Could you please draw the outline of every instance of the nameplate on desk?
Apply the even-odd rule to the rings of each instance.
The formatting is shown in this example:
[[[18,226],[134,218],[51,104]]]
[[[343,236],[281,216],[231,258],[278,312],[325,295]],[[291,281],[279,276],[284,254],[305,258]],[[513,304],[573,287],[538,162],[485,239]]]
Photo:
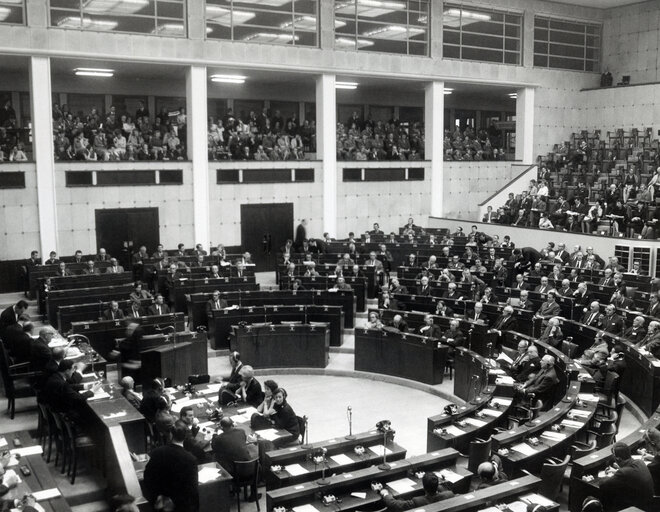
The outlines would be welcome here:
[[[34,492],[33,491],[32,495],[36,501],[41,501],[50,499],[55,498],[61,496],[61,491],[57,488],[51,488],[53,489],[48,489],[40,491]]]
[[[107,415],[103,415],[102,418],[107,420],[108,419],[112,419],[126,416],[127,414],[128,413],[124,410],[118,412],[109,414]]]
[[[43,453],[42,445],[34,445],[36,446],[31,446],[13,449],[9,451],[13,455],[17,455],[23,457],[23,456],[38,455]]]

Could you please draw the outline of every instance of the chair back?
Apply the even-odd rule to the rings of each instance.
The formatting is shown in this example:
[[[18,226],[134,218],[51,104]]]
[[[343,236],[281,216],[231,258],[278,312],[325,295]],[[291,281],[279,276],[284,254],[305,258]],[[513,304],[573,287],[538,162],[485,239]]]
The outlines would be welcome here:
[[[600,449],[612,445],[614,442],[616,434],[616,424],[610,424],[604,427],[603,431],[599,433],[598,438],[597,448]]]
[[[306,429],[307,421],[307,416],[296,416],[298,423],[300,435],[301,442],[304,442]]]
[[[259,460],[260,459],[256,458],[248,461],[234,461],[235,470],[234,479],[237,484],[249,484],[254,482],[258,478]]]
[[[576,460],[580,458],[596,451],[597,447],[597,441],[598,440],[594,439],[589,442],[589,444],[585,446],[572,445],[570,451],[570,455],[572,460]]]
[[[561,349],[562,353],[568,356],[568,357],[573,358],[575,353],[576,353],[578,346],[578,345],[568,340],[563,340],[562,342]]]
[[[0,373],[2,374],[2,378],[5,391],[6,398],[13,398],[15,393],[14,384],[10,374],[9,356],[4,345],[4,342],[0,341]]]
[[[488,460],[492,447],[492,438],[487,439],[489,440],[476,439],[470,442],[469,449],[468,470],[476,475],[479,464]]]
[[[188,380],[189,384],[193,385],[208,384],[210,381],[210,376],[207,374],[204,374],[200,375],[192,375],[188,376]]]
[[[558,496],[566,469],[570,460],[570,456],[568,454],[561,463],[556,464],[552,462],[544,463],[541,470],[541,484],[539,490],[540,494],[549,499],[554,501]]]

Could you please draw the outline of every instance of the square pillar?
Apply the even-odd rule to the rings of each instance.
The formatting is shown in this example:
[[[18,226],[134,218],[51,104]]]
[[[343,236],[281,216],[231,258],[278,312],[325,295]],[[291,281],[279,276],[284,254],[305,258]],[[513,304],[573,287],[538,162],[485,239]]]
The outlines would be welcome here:
[[[525,164],[531,164],[535,161],[533,153],[534,108],[534,101],[535,89],[530,87],[522,88],[517,91],[516,114],[516,142],[515,159]]]
[[[56,182],[54,160],[54,149],[52,125],[52,96],[50,58],[46,57],[30,57],[30,93],[32,128],[32,134],[36,172],[39,223],[40,251],[42,258],[51,251],[58,251],[58,237],[56,191]]]
[[[208,154],[207,115],[207,70],[205,66],[190,66],[186,71],[186,86],[187,146],[188,158],[192,163],[193,186],[194,244],[200,243],[207,249],[210,244],[210,210]]]
[[[317,156],[322,162],[323,198],[323,229],[333,237],[337,236],[337,185],[336,144],[336,104],[335,75],[329,74],[324,74],[316,78],[316,122]]]
[[[444,81],[435,81],[428,84],[425,89],[425,145],[425,160],[430,161],[431,200],[430,215],[436,217],[443,217],[443,196],[444,192],[443,151],[444,117]]]

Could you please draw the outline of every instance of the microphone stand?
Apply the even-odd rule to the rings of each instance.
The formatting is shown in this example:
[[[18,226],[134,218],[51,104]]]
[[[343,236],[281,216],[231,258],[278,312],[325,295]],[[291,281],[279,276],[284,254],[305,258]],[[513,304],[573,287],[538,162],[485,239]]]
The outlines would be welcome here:
[[[387,437],[389,430],[385,429],[383,431],[383,461],[378,467],[378,469],[383,470],[390,470],[391,466],[387,463],[387,450],[386,446],[387,442]]]
[[[347,412],[349,427],[349,434],[344,438],[347,440],[355,440],[356,436],[352,434],[352,407],[348,405]]]
[[[309,432],[308,423],[309,421],[307,417],[304,418],[305,430],[305,440],[304,444],[300,447],[302,448],[300,449],[307,450],[311,448],[311,446],[309,443]]]

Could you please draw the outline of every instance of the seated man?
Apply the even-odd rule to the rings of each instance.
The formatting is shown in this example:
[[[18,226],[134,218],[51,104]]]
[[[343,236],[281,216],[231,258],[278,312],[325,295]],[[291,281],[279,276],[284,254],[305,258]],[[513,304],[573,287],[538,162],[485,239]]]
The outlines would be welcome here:
[[[247,443],[249,442],[244,430],[234,427],[233,420],[229,417],[223,417],[220,422],[221,434],[214,434],[211,444],[213,454],[217,463],[221,465],[226,471],[232,475],[236,474],[235,462],[244,462],[258,457],[258,451],[255,445]],[[254,501],[257,495],[255,488],[252,488],[249,501]]]
[[[559,315],[561,311],[561,309],[559,305],[556,301],[555,291],[549,291],[547,294],[547,300],[541,306],[535,315],[535,318],[543,319],[543,326],[547,325],[550,319]]]
[[[600,320],[600,328],[606,332],[619,336],[623,334],[625,324],[623,318],[616,313],[616,308],[613,304],[609,304],[605,309],[605,313]]]
[[[164,303],[164,298],[162,294],[157,294],[155,299],[155,303],[149,307],[148,311],[149,315],[165,315],[170,313],[170,309],[168,305]]]
[[[548,324],[543,333],[539,339],[539,341],[546,343],[556,348],[560,347],[563,339],[563,334],[560,325],[560,317],[552,317],[548,322]]]
[[[70,383],[74,370],[74,366],[73,361],[65,359],[59,363],[58,371],[52,374],[47,380],[44,388],[42,392],[42,400],[56,411],[67,414],[75,420],[79,420],[82,415],[85,401],[95,393],[100,387],[100,383],[95,383],[92,388],[81,393],[75,389]]]
[[[500,471],[501,463],[499,457],[493,454],[490,461],[484,462],[479,465],[477,469],[477,472],[480,478],[480,481],[476,488],[477,490],[482,489],[505,482],[509,479],[506,474]]]
[[[541,360],[541,367],[534,378],[529,382],[521,386],[516,387],[526,396],[532,394],[543,403],[543,410],[548,410],[552,405],[552,400],[554,396],[556,386],[559,382],[554,367],[556,359],[547,353]]]
[[[429,284],[429,278],[425,276],[423,276],[420,280],[420,284],[421,285],[417,286],[416,295],[421,296],[427,296],[431,295],[431,290]]]
[[[653,479],[645,463],[641,460],[636,460],[632,458],[630,447],[623,442],[619,441],[612,445],[612,453],[618,470],[608,472],[612,476],[600,480],[600,487],[602,502],[607,505],[607,510],[617,511],[632,507],[636,507],[642,510],[651,510],[650,506],[654,491]]]
[[[391,326],[392,327],[400,332],[404,333],[408,333],[408,325],[401,315],[399,314],[398,314],[394,316],[392,321]]]
[[[591,346],[584,351],[581,357],[577,361],[581,364],[586,364],[593,360],[594,355],[599,352],[604,354],[605,358],[609,354],[609,349],[607,341],[604,337],[604,331],[599,331],[594,339],[594,341]]]
[[[335,284],[331,289],[331,290],[344,291],[350,291],[353,289],[352,288],[349,284],[345,282],[345,278],[343,276],[339,276]]]
[[[204,439],[204,435],[200,433],[199,421],[195,416],[193,407],[189,406],[184,406],[180,412],[180,420],[186,424],[188,431],[188,433],[184,441],[183,446],[186,450],[196,457],[199,465],[207,462],[205,450],[210,443]]]
[[[526,353],[522,360],[516,365],[512,367],[512,375],[516,381],[525,385],[530,378],[534,378],[541,367],[541,360],[538,353],[538,349],[536,345],[532,345],[527,348]]]
[[[105,272],[108,273],[122,273],[125,271],[124,270],[123,266],[119,265],[118,260],[115,258],[111,258],[110,261],[111,265],[107,268]]]
[[[442,335],[441,330],[439,326],[434,324],[434,320],[432,315],[426,314],[424,317],[424,325],[418,329],[418,334],[432,338],[436,339],[440,339]]]
[[[638,314],[633,320],[632,326],[625,330],[622,337],[630,341],[635,344],[641,341],[646,335],[646,330],[644,326],[645,322],[644,317]]]
[[[206,304],[206,313],[208,318],[213,318],[213,310],[217,310],[226,309],[228,305],[226,300],[221,298],[219,290],[213,290],[212,296]]]
[[[104,311],[103,316],[103,320],[119,320],[124,319],[125,316],[123,310],[122,312],[119,308],[118,302],[113,300],[110,304],[110,307]]]
[[[590,305],[588,311],[585,307],[584,314],[579,322],[590,327],[597,327],[600,323],[602,315],[600,312],[600,303],[597,301],[593,301]]]
[[[422,478],[422,483],[425,493],[423,496],[418,496],[408,500],[392,497],[386,489],[381,489],[379,492],[389,512],[400,512],[412,509],[416,509],[427,505],[453,497],[455,493],[440,485],[438,476],[434,473],[430,472],[426,472]]]
[[[482,324],[489,325],[488,319],[486,315],[483,311],[483,304],[480,302],[475,302],[474,309],[468,311],[465,316],[465,320],[473,321]]]
[[[448,353],[449,357],[453,356],[455,352],[455,347],[462,346],[465,338],[462,332],[459,328],[459,321],[455,319],[450,321],[450,328],[445,332],[441,338],[442,342],[447,344],[450,348]]]
[[[127,400],[132,405],[138,410],[140,410],[142,401],[140,397],[134,390],[135,382],[133,378],[129,376],[125,376],[120,380],[121,393]]]
[[[503,332],[508,330],[517,331],[517,319],[513,315],[514,310],[509,304],[503,308],[502,313],[495,322],[492,328],[487,331],[497,336],[497,345],[501,346],[503,339]]]
[[[534,291],[538,293],[546,293],[551,290],[548,277],[544,276],[541,279],[541,283],[537,286],[535,287]]]
[[[87,262],[87,267],[83,269],[83,274],[88,275],[96,275],[100,274],[100,272],[99,268],[95,267],[94,261],[91,260]]]

